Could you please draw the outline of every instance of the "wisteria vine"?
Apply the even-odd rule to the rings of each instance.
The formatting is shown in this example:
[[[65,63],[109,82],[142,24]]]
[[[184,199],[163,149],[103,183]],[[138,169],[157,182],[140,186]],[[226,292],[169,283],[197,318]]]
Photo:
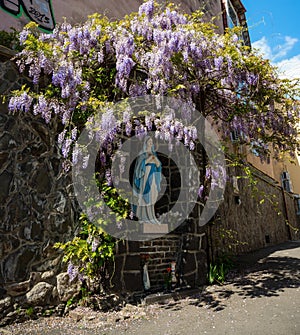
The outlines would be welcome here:
[[[260,156],[268,155],[271,149],[277,154],[285,150],[293,155],[298,144],[299,105],[297,99],[300,93],[296,82],[280,79],[277,70],[254,51],[245,46],[239,37],[240,29],[233,29],[220,36],[212,24],[203,21],[200,13],[185,15],[174,5],[160,5],[152,0],[148,0],[140,6],[139,11],[119,21],[110,21],[107,17],[97,14],[90,16],[85,23],[74,25],[65,22],[57,26],[52,34],[41,33],[33,23],[28,24],[20,34],[20,42],[24,49],[15,58],[21,73],[28,75],[32,80],[34,87],[25,86],[14,92],[9,102],[9,109],[12,113],[23,112],[41,116],[47,124],[58,121],[63,127],[57,138],[63,157],[65,171],[81,159],[83,169],[87,166],[89,157],[83,157],[72,148],[84,126],[94,114],[101,112],[101,128],[96,134],[103,145],[98,155],[102,166],[107,167],[107,154],[114,154],[108,150],[122,132],[127,136],[144,136],[148,131],[155,130],[156,136],[169,142],[170,151],[176,141],[182,141],[190,150],[194,150],[197,137],[197,129],[188,123],[190,110],[195,109],[205,117],[209,117],[214,127],[219,130],[224,140],[229,140],[231,132],[236,132],[244,143],[254,146]],[[172,113],[150,113],[137,119],[132,111],[126,107],[117,116],[111,107],[111,103],[124,98],[146,96],[172,96],[184,102],[186,108],[182,108],[182,120],[176,119]],[[225,172],[207,165],[205,179],[210,182],[210,187],[217,187]],[[199,190],[199,197],[204,198],[206,185],[204,181]],[[91,242],[91,251],[96,250],[99,242],[95,238]],[[107,183],[110,184],[110,173],[108,169],[105,174]],[[70,273],[75,269],[70,264]]]
[[[21,111],[41,116],[47,124],[58,117],[65,128],[58,136],[66,171],[72,166],[68,160],[71,155],[74,163],[80,158],[76,151],[71,154],[73,144],[80,133],[80,129],[90,116],[101,110],[103,111],[100,136],[105,150],[115,140],[124,124],[126,136],[143,136],[155,126],[157,136],[168,141],[170,150],[174,147],[171,139],[181,140],[191,150],[195,149],[196,130],[167,113],[147,115],[143,121],[135,119],[131,109],[124,110],[123,115],[115,115],[112,109],[102,108],[105,103],[121,98],[139,96],[147,94],[160,96],[171,95],[185,102],[187,108],[183,108],[182,118],[188,121],[190,108],[194,108],[210,119],[226,140],[230,137],[230,133],[235,132],[243,142],[255,148],[256,152],[263,158],[269,154],[270,148],[274,149],[276,154],[283,151],[288,151],[293,154],[297,145],[299,111],[296,99],[299,94],[294,82],[279,79],[276,69],[254,52],[244,46],[238,36],[238,31],[233,30],[223,35],[217,34],[212,24],[203,22],[200,14],[184,15],[174,5],[162,6],[150,0],[140,6],[139,11],[127,18],[117,22],[110,22],[106,17],[96,14],[90,17],[84,24],[72,26],[66,22],[56,27],[52,34],[40,34],[32,22],[20,33],[20,41],[24,49],[17,55],[17,63],[21,72],[26,72],[39,87],[37,91],[24,87],[12,96],[9,103],[10,112]],[[81,157],[83,167],[87,166],[88,157]],[[100,160],[104,163],[104,152],[100,150]],[[48,84],[40,85],[47,76]]]

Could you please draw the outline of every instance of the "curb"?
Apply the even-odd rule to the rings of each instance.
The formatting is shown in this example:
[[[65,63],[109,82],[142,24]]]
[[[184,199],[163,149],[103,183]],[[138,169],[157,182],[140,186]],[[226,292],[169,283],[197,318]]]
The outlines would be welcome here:
[[[200,288],[194,289],[186,289],[181,291],[166,293],[159,293],[151,294],[145,297],[141,300],[142,305],[149,305],[157,303],[165,303],[171,300],[175,300],[174,301],[186,298],[194,295],[198,295],[202,293],[204,289],[204,287]]]

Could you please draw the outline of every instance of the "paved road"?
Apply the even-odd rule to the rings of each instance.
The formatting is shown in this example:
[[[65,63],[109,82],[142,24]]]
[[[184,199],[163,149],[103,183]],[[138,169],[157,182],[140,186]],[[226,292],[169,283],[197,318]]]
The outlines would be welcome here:
[[[210,286],[200,295],[177,301],[172,301],[160,306],[153,306],[153,310],[139,309],[135,317],[133,316],[123,321],[102,324],[92,323],[71,323],[65,319],[62,323],[52,323],[48,318],[47,325],[43,328],[40,321],[38,332],[25,332],[20,329],[5,328],[14,334],[73,335],[77,334],[84,335],[132,335],[136,334],[143,335],[197,335],[201,334],[228,335],[236,334],[243,335],[300,335],[300,241],[295,242],[289,242],[278,246],[266,248],[245,257],[239,258],[240,272],[223,286]]]
[[[158,316],[146,321],[140,320],[125,327],[120,327],[106,333],[108,335],[118,334],[169,335],[219,334],[266,335],[300,335],[300,241],[282,244],[278,246],[264,249],[240,259],[241,268],[248,268],[243,274],[230,283],[223,286],[215,286],[207,288],[204,294],[197,299],[190,299],[177,303],[170,304],[162,308]]]

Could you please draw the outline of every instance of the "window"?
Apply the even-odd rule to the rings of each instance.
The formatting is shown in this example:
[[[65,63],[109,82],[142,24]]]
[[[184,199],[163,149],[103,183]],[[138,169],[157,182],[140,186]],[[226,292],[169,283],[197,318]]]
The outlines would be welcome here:
[[[257,157],[261,156],[260,155],[260,152],[259,152],[261,148],[261,144],[257,141],[252,141],[251,144],[250,150],[252,154],[253,154]]]
[[[283,171],[281,175],[282,186],[284,190],[288,192],[292,192],[292,187],[290,177],[288,172],[287,171]]]
[[[229,28],[232,28],[236,26],[240,26],[240,23],[239,18],[235,9],[230,0],[226,0],[225,2],[225,6],[227,15],[227,23]]]
[[[298,215],[300,215],[300,195],[295,195],[296,209],[297,212],[295,213]]]
[[[240,138],[240,135],[238,131],[236,130],[234,130],[230,132],[230,138],[233,143],[235,143],[239,142]]]
[[[268,145],[264,144],[262,140],[258,139],[257,141],[251,141],[250,146],[250,152],[257,157],[262,157],[260,158],[268,164],[270,164],[270,155],[268,152]]]
[[[232,143],[237,143],[241,144],[247,142],[247,137],[243,131],[241,130],[233,129],[232,131],[231,129],[229,136],[230,134],[230,139]]]
[[[238,37],[244,45],[251,47],[250,38],[247,26],[247,23],[245,15],[246,10],[242,3],[241,4],[241,0],[222,0],[221,4],[222,6],[223,15],[224,29],[227,28],[233,28],[237,26],[242,27],[243,29],[241,33]]]

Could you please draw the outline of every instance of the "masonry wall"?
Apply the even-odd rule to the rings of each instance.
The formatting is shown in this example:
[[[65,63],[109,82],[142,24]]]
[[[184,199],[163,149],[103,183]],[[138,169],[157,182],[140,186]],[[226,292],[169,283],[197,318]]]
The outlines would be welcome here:
[[[25,114],[8,115],[8,109],[6,104],[0,104],[0,111],[0,285],[21,281],[28,279],[31,272],[50,269],[57,265],[58,253],[51,248],[55,242],[70,239],[73,233],[76,214],[73,202],[69,195],[70,178],[61,172],[61,164],[55,137],[56,131],[53,125],[47,125],[39,118]],[[27,80],[18,75],[18,71],[11,61],[0,62],[0,94],[4,94],[20,87]]]
[[[243,176],[243,172],[239,170],[231,170],[229,179],[224,196],[224,201],[220,207],[215,219],[215,223],[208,226],[208,233],[211,247],[210,254],[214,258],[224,253],[228,253],[239,254],[249,252],[270,245],[281,243],[290,239],[299,239],[299,233],[300,225],[299,216],[296,215],[296,209],[293,195],[282,191],[282,188],[272,179],[257,170],[255,176],[257,190],[255,193],[249,185],[249,180],[245,178],[238,179],[239,192],[235,193],[233,187],[232,176]],[[289,221],[289,225],[285,222]]]
[[[77,211],[70,187],[71,179],[64,174],[60,174],[61,166],[55,135],[57,131],[54,125],[47,125],[37,117],[22,114],[8,115],[7,104],[0,104],[0,297],[12,283],[25,283],[18,294],[26,293],[30,287],[27,281],[38,273],[41,278],[41,273],[49,271],[60,272],[61,256],[52,247],[55,242],[71,239],[74,233]],[[120,289],[135,290],[142,287],[141,274],[141,254],[149,254],[149,273],[153,287],[161,287],[164,273],[172,261],[177,261],[181,283],[193,286],[203,284],[206,277],[206,246],[203,240],[203,231],[193,224],[165,238],[143,243],[127,242],[122,247],[120,242],[117,248],[116,267],[116,277]],[[78,22],[92,12],[104,12],[112,18],[118,18],[138,8],[142,1],[133,0],[124,2],[99,2],[81,3],[72,8],[71,1],[63,3],[65,13],[59,10],[60,15],[68,17],[72,22]],[[7,94],[28,82],[26,78],[20,76],[14,64],[7,59],[13,55],[9,52],[0,58],[0,94]],[[205,10],[206,19],[218,15],[217,23],[222,33],[221,6],[219,1],[186,0],[173,2],[180,3],[183,11],[190,12],[198,9]],[[20,30],[26,22],[26,18],[14,19],[6,13],[1,12],[6,19],[0,21],[0,29],[8,29],[13,25]],[[173,199],[174,189],[169,192],[158,206],[158,212],[168,211],[164,204]],[[59,4],[53,0],[54,14]],[[197,208],[193,215],[197,217]],[[52,273],[54,282],[56,273]]]
[[[77,212],[70,187],[71,180],[64,174],[60,174],[61,168],[55,137],[56,130],[54,125],[48,126],[40,119],[31,115],[8,115],[6,104],[0,106],[0,247],[0,284],[3,288],[12,283],[26,281],[33,273],[51,270],[60,271],[60,255],[51,247],[55,242],[70,239],[73,235]],[[166,271],[172,262],[176,262],[177,284],[183,286],[198,286],[204,284],[206,279],[208,257],[212,258],[228,250],[236,254],[251,251],[268,245],[299,238],[299,234],[294,228],[300,228],[293,197],[284,191],[269,178],[262,174],[257,174],[258,190],[271,197],[273,204],[267,199],[261,204],[262,196],[254,197],[246,179],[239,179],[239,194],[234,194],[231,178],[228,182],[223,203],[220,207],[214,224],[198,227],[199,206],[195,206],[188,220],[174,231],[163,237],[144,242],[119,241],[116,252],[115,274],[113,280],[116,290],[143,291],[142,268],[144,261],[143,255],[147,255],[151,287],[155,289],[163,288]],[[19,77],[15,66],[8,60],[0,62],[1,94],[6,93],[21,86],[26,79]],[[178,171],[173,166],[165,167],[165,171],[169,170],[168,178]],[[161,204],[157,209],[162,212],[170,210],[165,205]],[[232,171],[229,176],[242,175],[241,171]],[[169,188],[167,197],[171,200],[172,190]],[[291,226],[286,225],[287,219]]]
[[[70,187],[71,181],[68,176],[60,174],[61,165],[55,139],[56,130],[54,125],[45,125],[43,121],[31,115],[7,115],[7,105],[0,106],[0,285],[5,286],[11,283],[26,281],[32,273],[52,270],[59,271],[60,257],[52,247],[55,242],[70,239],[74,233],[77,211]],[[164,237],[142,242],[119,241],[116,252],[115,274],[113,280],[116,290],[138,291],[143,289],[142,276],[143,256],[147,255],[151,287],[158,289],[162,287],[166,270],[172,262],[176,262],[178,284],[184,286],[199,286],[206,282],[207,260],[229,249],[234,253],[244,253],[270,244],[274,244],[299,237],[295,230],[286,225],[286,219],[294,227],[299,228],[299,217],[296,217],[293,198],[263,176],[258,176],[258,188],[266,194],[274,196],[274,201],[278,201],[278,206],[271,205],[267,200],[260,205],[260,198],[253,198],[246,180],[239,179],[239,195],[234,195],[231,181],[228,182],[224,202],[220,207],[214,224],[199,227],[197,223],[199,214],[199,206],[195,207],[188,220],[173,232]],[[0,94],[5,94],[20,87],[27,79],[19,76],[14,64],[3,58],[0,63]],[[195,1],[182,1],[182,7],[188,11],[200,8],[205,9],[207,18],[221,13],[220,1]],[[164,201],[158,205],[158,212],[163,213],[174,190],[169,189]],[[122,9],[128,11],[136,8],[125,7],[124,2]],[[237,175],[238,171],[231,171],[230,175]],[[221,17],[217,22],[222,29]]]
[[[67,0],[63,1],[57,0],[51,0],[54,16],[57,23],[62,23],[64,18],[67,18],[68,22],[75,23],[85,21],[87,16],[97,12],[98,13],[104,14],[113,19],[119,19],[123,17],[127,14],[134,11],[138,11],[139,6],[143,3],[143,0],[113,0],[109,1],[105,0],[89,0],[85,1]],[[221,21],[221,0],[174,0],[172,3],[179,4],[183,11],[190,13],[198,9],[205,10],[207,20],[214,16],[218,17],[215,24],[220,27],[220,33],[223,29],[223,24]],[[28,22],[28,18],[24,15],[17,18],[1,10],[0,8],[1,15],[0,30],[4,29],[9,30],[12,26],[20,30]],[[165,0],[159,0],[156,2],[165,3]]]
[[[195,208],[189,219],[174,231],[162,238],[144,242],[118,241],[115,271],[113,282],[116,290],[143,291],[143,266],[146,257],[152,290],[164,288],[164,279],[166,275],[166,270],[172,262],[176,262],[177,286],[186,287],[197,287],[206,283],[207,269],[207,263],[216,261],[218,257],[225,255],[237,255],[253,251],[269,245],[275,245],[291,239],[299,239],[300,218],[296,213],[296,208],[293,195],[282,191],[281,187],[272,179],[257,170],[253,175],[256,182],[256,192],[249,185],[249,180],[242,178],[238,180],[239,193],[235,193],[233,186],[233,176],[243,176],[243,171],[230,169],[227,183],[224,195],[224,199],[217,212],[212,223],[207,224],[203,227],[199,227],[197,221],[197,209]]]
[[[139,242],[127,241],[119,241],[117,247],[113,280],[114,290],[119,291],[136,292],[144,290],[143,281],[143,264],[147,263],[151,287],[151,291],[161,291],[165,288],[166,280],[168,274],[167,269],[171,267],[172,262],[176,262],[176,287],[198,287],[206,283],[207,269],[207,241],[205,233],[179,233],[173,232],[161,238],[154,239],[150,241]]]

